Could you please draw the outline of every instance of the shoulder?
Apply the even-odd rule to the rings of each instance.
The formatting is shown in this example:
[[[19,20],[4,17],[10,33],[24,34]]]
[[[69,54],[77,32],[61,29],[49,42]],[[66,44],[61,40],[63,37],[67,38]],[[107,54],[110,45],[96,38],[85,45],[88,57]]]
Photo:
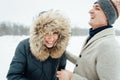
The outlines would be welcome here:
[[[18,43],[17,49],[22,49],[29,46],[29,38],[27,38],[23,40]]]
[[[27,38],[25,39],[21,41],[20,41],[18,45],[21,46],[23,46],[24,44],[24,46],[29,44],[29,38]]]
[[[119,44],[115,38],[116,37],[112,37],[108,36],[109,37],[106,37],[100,40],[99,43],[99,49],[113,49],[119,47],[120,49]]]
[[[20,40],[20,44],[30,43],[29,42],[29,38],[27,38],[21,41]]]
[[[120,46],[116,39],[114,38],[107,38],[103,40],[100,41],[102,42],[99,42],[99,44],[97,48],[98,49],[96,49],[99,54],[98,53],[99,58],[101,55],[102,58],[106,56],[109,57],[111,57],[111,59],[114,57],[120,56]]]

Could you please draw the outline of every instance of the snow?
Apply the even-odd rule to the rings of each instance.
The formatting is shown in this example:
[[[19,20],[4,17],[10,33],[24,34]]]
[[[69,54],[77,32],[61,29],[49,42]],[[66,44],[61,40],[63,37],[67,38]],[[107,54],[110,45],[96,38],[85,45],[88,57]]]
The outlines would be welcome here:
[[[29,36],[1,36],[0,39],[0,80],[7,80],[6,77],[9,67],[11,61],[14,54],[14,52],[16,48],[16,47],[20,41],[28,37]],[[73,54],[77,56],[78,56],[81,50],[81,48],[86,38],[86,36],[74,36],[76,37],[71,37],[71,38],[68,45],[67,50],[68,50]],[[74,64],[70,63],[72,62],[67,61],[67,64],[66,69],[72,71],[73,71],[74,67]],[[120,37],[117,37],[117,39],[120,43]]]

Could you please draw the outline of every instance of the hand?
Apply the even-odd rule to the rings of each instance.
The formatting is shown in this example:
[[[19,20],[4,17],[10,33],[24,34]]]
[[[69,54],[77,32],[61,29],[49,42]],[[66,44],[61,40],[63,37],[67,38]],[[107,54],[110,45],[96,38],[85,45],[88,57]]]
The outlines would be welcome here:
[[[57,76],[59,80],[71,80],[72,76],[73,73],[67,70],[60,70],[62,71],[57,71]]]

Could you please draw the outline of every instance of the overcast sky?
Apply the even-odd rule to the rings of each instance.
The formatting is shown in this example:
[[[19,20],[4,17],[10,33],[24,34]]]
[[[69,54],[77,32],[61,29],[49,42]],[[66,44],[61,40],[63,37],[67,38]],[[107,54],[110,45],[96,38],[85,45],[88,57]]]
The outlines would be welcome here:
[[[48,9],[60,10],[66,15],[70,18],[71,24],[74,26],[79,26],[83,28],[89,28],[88,22],[89,18],[90,17],[88,12],[91,8],[95,0],[0,0],[0,22],[4,21],[13,22],[26,25],[31,25],[32,23],[33,18],[40,12],[43,11],[50,10]]]

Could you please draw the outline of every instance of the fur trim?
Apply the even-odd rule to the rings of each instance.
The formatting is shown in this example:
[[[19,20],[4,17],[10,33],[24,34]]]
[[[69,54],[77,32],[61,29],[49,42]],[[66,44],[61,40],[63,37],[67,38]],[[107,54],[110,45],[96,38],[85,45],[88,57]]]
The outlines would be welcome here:
[[[64,52],[68,43],[68,42],[70,35],[70,25],[67,19],[68,18],[64,18],[66,17],[62,15],[57,11],[50,10],[50,11],[45,12],[41,14],[39,14],[41,15],[37,17],[34,22],[33,25],[30,30],[30,48],[33,55],[38,59],[42,61],[46,60],[50,55],[53,58],[57,58],[61,57],[61,56]],[[43,43],[43,39],[46,33],[50,32],[51,31],[55,31],[59,32],[60,36],[56,43],[56,44],[53,48],[49,49],[46,47],[45,46]]]

